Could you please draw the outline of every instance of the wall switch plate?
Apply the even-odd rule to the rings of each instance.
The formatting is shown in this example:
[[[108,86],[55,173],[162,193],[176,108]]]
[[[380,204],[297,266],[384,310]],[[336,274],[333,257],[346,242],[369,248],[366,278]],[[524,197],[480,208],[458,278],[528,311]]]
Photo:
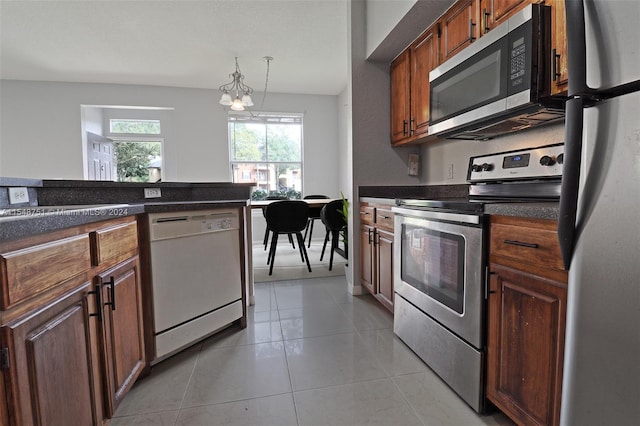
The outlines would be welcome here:
[[[453,179],[453,163],[449,163],[447,166],[447,179]]]
[[[9,193],[9,204],[21,204],[29,202],[29,198],[28,191],[26,187],[11,187],[8,189]]]
[[[161,197],[161,189],[159,188],[144,188],[144,197],[147,198],[157,198]]]

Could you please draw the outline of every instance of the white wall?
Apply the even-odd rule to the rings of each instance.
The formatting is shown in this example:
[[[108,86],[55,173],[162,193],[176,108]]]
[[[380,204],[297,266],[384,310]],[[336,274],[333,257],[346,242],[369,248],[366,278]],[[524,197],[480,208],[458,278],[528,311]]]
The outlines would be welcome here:
[[[165,158],[169,180],[195,182],[230,181],[227,135],[227,112],[218,104],[219,94],[217,90],[100,84],[37,82],[0,80],[0,176],[54,179],[83,179],[83,137],[81,105],[156,107],[172,109],[173,135],[165,135]],[[295,95],[268,93],[263,109],[272,112],[304,112],[304,193],[324,193],[331,196],[339,196],[337,164],[338,152],[338,96]],[[256,93],[255,99],[262,99],[262,93]]]

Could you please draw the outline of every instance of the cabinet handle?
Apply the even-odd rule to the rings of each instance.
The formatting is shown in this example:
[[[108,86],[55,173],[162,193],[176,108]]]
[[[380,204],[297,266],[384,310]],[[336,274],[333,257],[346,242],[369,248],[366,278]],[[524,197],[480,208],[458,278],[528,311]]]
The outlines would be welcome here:
[[[374,231],[373,246],[379,245],[380,234]]]
[[[95,290],[87,292],[89,293],[87,294],[94,294],[96,299],[96,305],[97,309],[96,313],[89,313],[90,318],[91,317],[97,317],[98,321],[102,321],[102,311],[101,292],[101,288],[99,284],[95,284]]]
[[[552,77],[553,81],[555,81],[559,78],[561,74],[558,72],[559,66],[559,60],[561,55],[557,55],[557,50],[554,48],[552,51],[553,60],[552,61]]]
[[[488,19],[490,15],[490,11],[489,13],[486,8],[484,9],[483,10],[483,19],[484,23],[483,24],[484,30],[484,34],[487,34],[490,30],[489,26],[488,25]]]
[[[369,229],[368,232],[368,243],[371,244],[372,244],[373,240],[372,242],[372,229]]]
[[[387,219],[391,218],[389,216],[379,215],[381,219]]]
[[[410,119],[409,132],[411,134],[413,134],[415,131],[415,121],[414,119]]]
[[[476,39],[473,35],[473,28],[476,24],[475,23],[474,24],[472,19],[470,19],[469,32],[469,41],[472,42]]]
[[[507,244],[525,247],[530,248],[537,248],[539,247],[538,244],[522,242],[513,240],[504,240],[504,243]]]
[[[403,135],[408,135],[408,131],[407,128],[408,126],[408,122],[405,120],[403,120]]]
[[[360,214],[363,215],[369,215],[370,213],[366,211],[360,211]]]
[[[105,283],[102,284],[105,285],[109,285],[110,287],[110,302],[105,302],[104,305],[107,306],[111,306],[111,311],[115,311],[116,307],[115,302],[115,281],[113,276],[111,276],[109,281]]]

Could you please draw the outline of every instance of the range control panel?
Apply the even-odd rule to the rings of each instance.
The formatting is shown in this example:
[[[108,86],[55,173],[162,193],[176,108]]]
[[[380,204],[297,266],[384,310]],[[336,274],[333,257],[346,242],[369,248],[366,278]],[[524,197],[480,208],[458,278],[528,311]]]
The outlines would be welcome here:
[[[468,182],[481,182],[557,178],[562,177],[562,168],[564,160],[563,149],[563,143],[545,146],[471,157],[469,163],[467,178]]]

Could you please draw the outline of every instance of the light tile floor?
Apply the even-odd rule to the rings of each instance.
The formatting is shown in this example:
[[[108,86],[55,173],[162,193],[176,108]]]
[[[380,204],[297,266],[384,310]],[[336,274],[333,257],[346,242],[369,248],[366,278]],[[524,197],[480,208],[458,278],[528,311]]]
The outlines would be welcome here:
[[[352,296],[348,294],[345,276],[256,284],[256,305],[249,308],[247,329],[230,328],[154,366],[150,375],[137,383],[121,403],[111,424],[115,426],[128,425],[377,425],[456,425],[512,425],[500,412],[479,416],[471,409],[392,333],[393,317],[371,296]]]

